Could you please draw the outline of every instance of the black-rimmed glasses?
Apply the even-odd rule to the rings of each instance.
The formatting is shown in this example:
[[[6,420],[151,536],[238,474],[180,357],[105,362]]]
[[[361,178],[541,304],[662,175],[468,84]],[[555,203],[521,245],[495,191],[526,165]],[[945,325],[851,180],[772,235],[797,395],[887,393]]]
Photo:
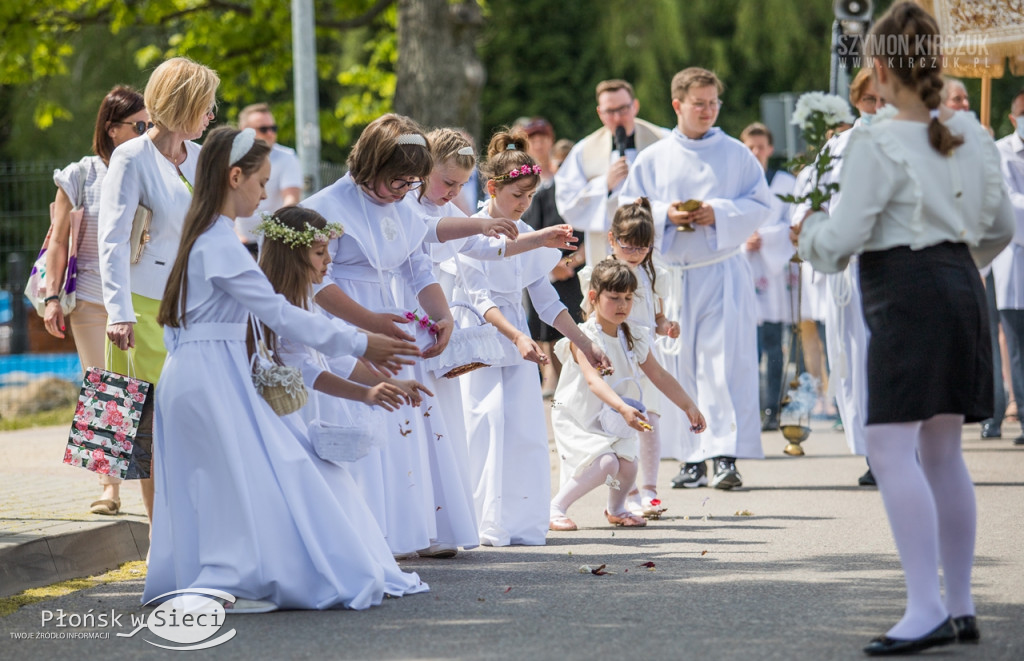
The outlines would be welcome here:
[[[423,184],[422,180],[407,180],[399,178],[391,180],[389,186],[390,190],[396,193],[403,191],[411,191],[418,188]]]
[[[141,135],[147,131],[145,130],[151,129],[155,126],[153,122],[138,121],[134,122],[124,121],[112,121],[113,124],[120,124],[132,126],[137,134]]]

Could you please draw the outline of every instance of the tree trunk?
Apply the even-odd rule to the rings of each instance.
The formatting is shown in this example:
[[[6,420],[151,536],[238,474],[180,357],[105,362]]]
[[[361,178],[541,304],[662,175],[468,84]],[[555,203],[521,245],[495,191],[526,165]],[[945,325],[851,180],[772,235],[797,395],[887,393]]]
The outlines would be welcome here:
[[[476,0],[399,0],[397,29],[398,41],[397,77],[394,104],[395,112],[411,117],[428,129],[439,127],[463,128],[476,138],[480,134],[480,95],[486,77],[484,68],[476,53],[476,40],[483,22],[482,12]]]

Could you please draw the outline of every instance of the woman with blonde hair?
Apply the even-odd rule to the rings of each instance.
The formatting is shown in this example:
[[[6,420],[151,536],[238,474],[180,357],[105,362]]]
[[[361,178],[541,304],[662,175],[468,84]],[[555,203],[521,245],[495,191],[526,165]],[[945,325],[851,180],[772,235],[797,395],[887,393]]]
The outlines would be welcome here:
[[[114,150],[101,191],[98,240],[104,303],[106,307],[110,357],[106,368],[157,384],[166,354],[161,326],[155,321],[160,301],[178,250],[184,218],[191,201],[200,146],[193,141],[203,134],[214,117],[216,93],[220,80],[214,71],[185,57],[177,57],[160,64],[151,75],[144,93],[145,104],[154,126],[137,140],[131,141]],[[150,391],[140,422],[128,477],[142,479],[143,496],[148,515],[151,519],[153,495],[150,468],[154,390]],[[141,205],[153,215],[141,245],[133,250],[131,239],[134,220]]]

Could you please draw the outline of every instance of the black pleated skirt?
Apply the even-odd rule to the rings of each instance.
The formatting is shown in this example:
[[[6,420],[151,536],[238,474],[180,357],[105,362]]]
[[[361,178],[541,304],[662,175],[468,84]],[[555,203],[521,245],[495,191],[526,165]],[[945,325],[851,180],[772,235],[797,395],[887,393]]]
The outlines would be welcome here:
[[[860,258],[860,281],[865,320],[870,331],[868,351],[868,404],[867,425],[925,420],[937,414],[963,414],[967,422],[977,422],[993,416],[993,359],[983,287],[979,273],[965,244],[944,243],[919,250],[902,247],[862,254]]]

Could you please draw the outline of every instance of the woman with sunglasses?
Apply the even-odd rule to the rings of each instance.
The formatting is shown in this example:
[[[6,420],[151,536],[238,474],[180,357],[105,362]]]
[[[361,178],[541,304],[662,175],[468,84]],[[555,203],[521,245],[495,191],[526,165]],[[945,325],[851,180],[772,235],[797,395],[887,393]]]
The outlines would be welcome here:
[[[162,328],[155,319],[178,250],[185,215],[190,205],[200,146],[193,141],[203,134],[213,118],[219,77],[210,69],[182,56],[162,62],[152,73],[144,93],[145,106],[154,124],[138,140],[130,141],[114,151],[101,193],[99,220],[99,249],[104,303],[108,317],[106,331],[110,342],[107,369],[142,379],[156,387],[166,354]],[[154,392],[152,388],[143,410],[127,475],[128,479],[140,479],[147,513],[152,518],[153,488],[150,473]],[[140,205],[151,211],[152,217],[140,252],[131,247],[133,223]]]
[[[93,156],[88,156],[53,173],[57,191],[53,207],[53,220],[46,266],[47,272],[62,275],[48,281],[44,325],[47,332],[57,338],[65,339],[66,321],[70,321],[77,351],[83,370],[91,366],[102,366],[107,315],[103,303],[99,263],[97,226],[101,188],[112,153],[117,146],[144,133],[149,119],[141,94],[126,86],[116,86],[104,97],[97,115],[92,143]],[[77,275],[75,279],[76,302],[74,313],[65,320],[58,296],[64,285],[63,279],[69,258],[68,249],[71,238],[71,210],[81,207],[83,214],[77,237]],[[120,478],[99,474],[103,490],[101,498],[90,505],[92,514],[116,515],[120,509],[119,490]]]

